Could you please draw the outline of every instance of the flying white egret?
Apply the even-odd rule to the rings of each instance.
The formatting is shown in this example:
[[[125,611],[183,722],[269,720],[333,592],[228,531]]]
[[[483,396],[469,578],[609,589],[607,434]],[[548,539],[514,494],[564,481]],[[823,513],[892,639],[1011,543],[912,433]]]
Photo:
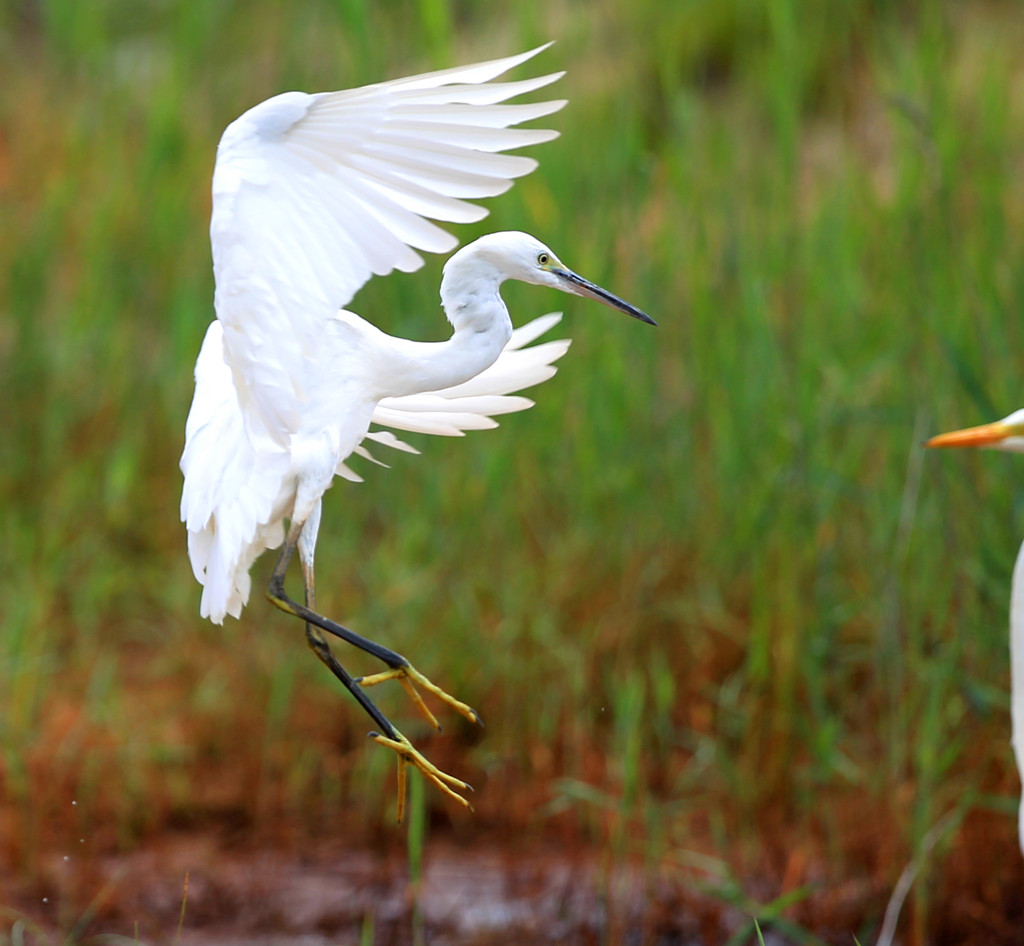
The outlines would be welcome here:
[[[509,394],[550,378],[568,340],[525,347],[561,318],[550,314],[514,331],[498,287],[510,278],[592,298],[654,325],[644,313],[566,268],[549,248],[524,232],[491,233],[456,252],[445,265],[439,295],[454,334],[446,341],[427,343],[395,338],[343,308],[372,274],[416,270],[423,262],[415,250],[446,252],[457,242],[428,219],[468,223],[487,214],[465,199],[494,196],[537,165],[534,160],[500,152],[550,140],[557,132],[509,127],[560,110],[565,101],[507,105],[506,99],[547,86],[562,73],[512,82],[490,81],[542,51],[542,47],[517,56],[333,93],[284,93],[255,106],[226,128],[219,145],[213,180],[212,238],[216,318],[207,331],[195,368],[196,391],[186,425],[181,512],[194,574],[203,587],[200,614],[216,623],[240,613],[250,593],[249,567],[265,549],[282,547],[267,593],[277,607],[304,620],[308,644],[380,727],[370,735],[399,756],[399,820],[408,763],[464,806],[467,784],[435,768],[385,717],[361,688],[398,678],[427,720],[438,726],[416,688],[423,688],[473,722],[477,713],[424,678],[404,657],[315,612],[314,554],[323,494],[336,475],[359,480],[345,462],[353,453],[370,459],[364,441],[417,453],[387,431],[370,430],[370,424],[446,436],[496,425],[491,416],[527,408],[532,402]],[[380,659],[388,669],[368,677],[352,678],[332,653],[324,631]],[[285,572],[297,547],[302,570],[306,602],[294,602],[284,591]]]
[[[1011,742],[1019,773],[1024,774],[1024,544],[1015,562],[1011,585],[1009,638],[1011,673]],[[986,447],[1012,452],[1024,453],[1024,408],[996,422],[942,434],[927,440],[926,447]],[[1024,854],[1024,796],[1018,808],[1018,835],[1020,848]]]

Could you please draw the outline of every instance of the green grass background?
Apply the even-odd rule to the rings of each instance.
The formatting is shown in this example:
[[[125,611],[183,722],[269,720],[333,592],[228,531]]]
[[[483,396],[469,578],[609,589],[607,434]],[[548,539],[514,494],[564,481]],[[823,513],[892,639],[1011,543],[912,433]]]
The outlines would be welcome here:
[[[254,837],[297,838],[358,824],[360,838],[392,832],[392,758],[364,741],[368,723],[303,646],[301,629],[256,595],[241,620],[216,629],[201,620],[178,515],[180,453],[197,349],[213,311],[208,227],[210,178],[219,132],[244,109],[277,91],[335,89],[559,42],[524,72],[568,70],[554,92],[571,103],[547,123],[563,136],[529,152],[542,163],[458,238],[521,227],[545,239],[568,264],[650,312],[658,329],[528,286],[506,290],[515,322],[561,307],[574,345],[529,412],[460,441],[417,439],[422,457],[400,456],[327,494],[318,557],[318,605],[409,656],[429,676],[478,708],[489,727],[480,735],[451,719],[426,753],[478,787],[473,817],[428,794],[433,822],[467,841],[485,831],[572,838],[684,874],[700,856],[716,877],[758,878],[777,894],[799,851],[801,883],[871,877],[876,920],[892,883],[943,815],[956,817],[914,891],[919,933],[973,817],[993,812],[992,842],[1013,857],[1017,784],[1009,749],[1006,616],[1011,566],[1023,528],[1012,456],[924,453],[925,435],[995,418],[1020,405],[1024,218],[1024,7],[1008,2],[521,0],[511,9],[478,2],[154,2],[45,0],[0,5],[0,576],[0,837],[8,866],[31,873],[46,849],[86,830],[96,849],[130,849],[167,827],[240,826]],[[391,333],[437,339],[446,329],[437,302],[440,259],[415,273],[372,282],[352,307]],[[398,688],[377,694],[384,709],[417,740],[424,736]],[[257,588],[269,575],[270,556],[253,570]]]

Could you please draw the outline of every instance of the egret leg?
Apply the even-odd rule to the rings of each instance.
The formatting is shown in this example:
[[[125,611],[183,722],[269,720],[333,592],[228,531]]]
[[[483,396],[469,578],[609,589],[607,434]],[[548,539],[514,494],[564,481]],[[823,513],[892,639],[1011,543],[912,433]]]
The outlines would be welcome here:
[[[398,787],[397,822],[403,819],[406,793],[406,767],[411,764],[442,792],[469,809],[472,805],[458,792],[473,790],[470,785],[442,771],[426,759],[391,723],[335,657],[321,629],[321,621],[329,625],[335,624],[315,611],[315,583],[313,561],[314,540],[303,541],[303,523],[295,523],[291,528],[272,576],[268,596],[277,607],[304,620],[308,645],[316,655],[348,690],[383,732],[371,732],[370,736],[379,744],[394,750],[398,756]],[[283,591],[283,578],[296,545],[299,549],[303,574],[305,607],[291,600]],[[316,524],[314,520],[310,532],[315,538]],[[319,504],[311,517],[319,518]],[[334,633],[330,627],[324,629]]]
[[[271,576],[267,594],[271,602],[280,609],[296,616],[372,655],[387,665],[389,669],[378,674],[355,678],[353,682],[364,687],[372,686],[392,679],[399,680],[419,711],[436,730],[441,728],[436,718],[426,705],[417,689],[419,685],[472,723],[483,724],[479,716],[472,707],[450,695],[413,667],[404,656],[358,634],[315,611],[312,607],[300,605],[288,596],[284,588],[284,577],[293,552],[301,535],[303,522],[292,524],[277,563]]]
[[[307,642],[315,654],[353,695],[367,713],[389,738],[399,738],[397,731],[374,703],[370,701],[335,656],[321,630],[313,623],[305,621]],[[312,543],[303,541],[301,529],[297,541],[299,549],[304,583],[304,595],[307,608],[312,611],[315,607],[314,557]],[[311,532],[315,534],[319,511],[319,504],[309,521],[312,527]]]

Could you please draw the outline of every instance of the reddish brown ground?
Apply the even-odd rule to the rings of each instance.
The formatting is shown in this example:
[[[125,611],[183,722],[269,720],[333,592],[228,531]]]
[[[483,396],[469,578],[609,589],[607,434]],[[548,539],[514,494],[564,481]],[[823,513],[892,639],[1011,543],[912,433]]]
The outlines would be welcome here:
[[[147,744],[190,746],[185,801],[174,802],[177,765],[124,766],[115,734],[83,715],[81,694],[65,687],[53,701],[38,738],[20,754],[22,784],[0,774],[0,946],[6,946],[19,919],[37,924],[43,933],[23,939],[26,945],[75,943],[97,933],[121,934],[148,944],[174,942],[188,876],[181,946],[224,946],[235,943],[359,944],[440,943],[476,946],[511,943],[650,944],[723,944],[747,928],[758,905],[787,904],[775,914],[761,911],[768,944],[809,942],[802,930],[829,944],[872,944],[905,859],[905,799],[880,799],[859,789],[823,791],[810,814],[781,790],[756,809],[743,809],[724,793],[682,811],[666,800],[650,810],[664,813],[665,824],[638,814],[632,820],[584,805],[557,815],[549,808],[564,770],[556,743],[484,773],[467,765],[467,748],[481,737],[475,727],[452,726],[430,739],[430,757],[445,770],[465,773],[478,788],[472,816],[428,793],[431,822],[421,885],[410,886],[403,828],[363,818],[335,798],[286,791],[298,734],[331,748],[323,763],[337,766],[337,785],[365,776],[366,734],[350,716],[326,711],[303,690],[286,733],[268,741],[267,726],[245,710],[256,698],[239,685],[238,717],[209,726],[199,713],[182,713],[176,682],[146,689]],[[976,806],[938,842],[902,911],[899,942],[907,946],[1024,945],[1024,859],[1017,848],[1013,815]],[[988,772],[980,787],[986,798],[1013,798],[1017,780],[980,751],[963,763]],[[600,746],[577,752],[579,773],[588,785],[613,787]],[[649,861],[612,862],[608,850],[646,852]],[[384,778],[377,812],[392,810],[394,783]],[[664,790],[660,774],[651,770],[651,792]],[[109,788],[131,783],[136,796]]]
[[[75,851],[46,855],[32,881],[0,873],[1,902],[10,910],[0,926],[2,943],[19,916],[37,923],[46,936],[28,937],[25,942],[55,942],[102,933],[118,933],[147,944],[174,942],[188,878],[181,946],[223,946],[227,944],[386,944],[420,942],[486,946],[501,943],[719,944],[750,923],[745,909],[698,875],[636,864],[610,867],[600,854],[581,848],[476,842],[467,845],[442,837],[428,845],[421,884],[414,890],[398,835],[382,847],[347,850],[336,841],[311,851],[242,848],[212,834],[166,833],[131,854],[91,856]],[[1024,859],[993,840],[1003,816],[974,816],[961,834],[933,893],[926,928],[911,908],[904,909],[900,942],[1003,946],[1024,942]],[[873,943],[890,892],[869,879],[851,879],[841,884],[809,884],[809,894],[782,914],[828,943]],[[745,883],[747,894],[769,900],[785,888],[786,878]],[[767,923],[765,943],[806,942]],[[794,862],[792,869],[807,874],[807,864]]]

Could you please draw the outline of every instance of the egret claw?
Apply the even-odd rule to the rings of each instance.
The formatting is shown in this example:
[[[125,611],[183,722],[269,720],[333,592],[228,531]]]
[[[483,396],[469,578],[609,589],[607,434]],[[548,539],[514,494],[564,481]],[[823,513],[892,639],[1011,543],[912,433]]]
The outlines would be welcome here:
[[[436,787],[450,798],[472,811],[472,806],[458,791],[473,791],[472,786],[455,777],[444,772],[435,766],[413,747],[406,737],[396,731],[399,739],[391,739],[375,731],[369,734],[378,744],[393,749],[399,756],[397,820],[400,823],[404,814],[406,789],[406,766],[413,765]]]
[[[392,680],[398,680],[426,720],[437,730],[441,728],[436,718],[426,705],[417,688],[417,684],[440,701],[446,704],[472,723],[482,725],[479,715],[469,705],[458,700],[447,693],[410,665],[388,669],[381,672],[357,678],[355,682],[364,687],[370,687]]]

